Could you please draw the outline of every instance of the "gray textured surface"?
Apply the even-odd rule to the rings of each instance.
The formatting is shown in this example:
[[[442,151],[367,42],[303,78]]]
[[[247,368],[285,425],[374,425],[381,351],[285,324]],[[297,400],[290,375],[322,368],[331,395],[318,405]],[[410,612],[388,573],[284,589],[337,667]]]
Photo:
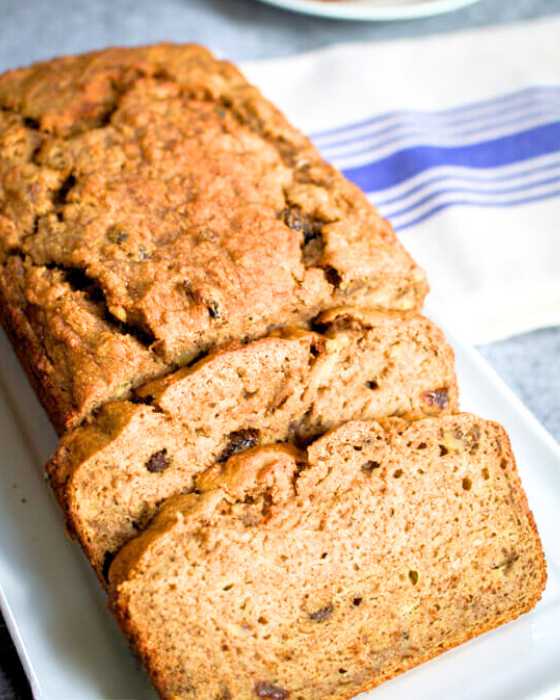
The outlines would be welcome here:
[[[548,328],[478,348],[481,353],[554,437],[560,443],[560,328]]]
[[[61,0],[53,3],[37,0],[0,0],[0,71],[63,53],[79,52],[111,44],[130,45],[162,40],[195,41],[211,46],[234,60],[285,55],[341,41],[360,40],[374,41],[397,37],[435,33],[521,20],[560,12],[560,0],[487,0],[464,10],[442,17],[412,22],[380,25],[315,19],[278,10],[252,0]],[[560,328],[542,330],[481,348],[482,353],[556,438],[560,441]],[[16,655],[0,618],[0,700],[28,700],[31,696]]]
[[[411,22],[384,24],[344,22],[314,18],[287,12],[250,0],[96,0],[59,0],[55,4],[39,0],[0,0],[2,22],[0,28],[0,69],[16,66],[60,53],[82,51],[110,44],[128,45],[163,40],[198,41],[221,51],[233,60],[291,54],[335,42],[355,40],[378,40],[402,36],[441,32],[536,17],[560,11],[560,0],[486,0],[463,10],[436,18]]]

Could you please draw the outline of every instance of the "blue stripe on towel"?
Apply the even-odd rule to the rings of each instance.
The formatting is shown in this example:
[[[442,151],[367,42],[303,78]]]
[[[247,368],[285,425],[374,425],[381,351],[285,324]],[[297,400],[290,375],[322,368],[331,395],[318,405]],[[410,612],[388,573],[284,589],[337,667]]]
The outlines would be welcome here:
[[[482,187],[474,188],[455,186],[448,186],[437,190],[433,190],[416,201],[402,208],[387,212],[386,207],[381,208],[385,216],[396,219],[424,205],[432,200],[447,194],[462,195],[476,195],[483,196],[489,194]],[[540,180],[535,180],[530,183],[502,189],[491,193],[495,195],[512,194],[519,194],[530,190],[560,182],[560,173],[558,175]],[[516,197],[511,197],[508,201],[515,201]],[[496,200],[495,205],[500,204]]]
[[[554,109],[543,109],[540,105],[500,120],[495,115],[482,121],[467,120],[468,126],[458,129],[447,126],[407,125],[397,125],[384,130],[386,138],[376,140],[367,135],[358,140],[352,138],[347,145],[321,149],[326,157],[334,160],[341,159],[344,163],[350,159],[357,161],[362,160],[366,162],[388,154],[396,152],[416,143],[444,147],[453,147],[482,141],[486,138],[498,138],[518,132],[523,129],[535,128],[556,121],[560,118],[560,98]]]
[[[314,140],[326,156],[341,167],[346,176],[370,195],[385,216],[392,216],[396,229],[408,228],[451,206],[460,205],[504,207],[549,199],[560,195],[556,182],[560,183],[560,85],[529,88],[490,99],[431,113],[411,110],[393,111],[356,123],[316,134]],[[546,173],[546,179],[537,179]],[[447,174],[440,170],[447,167]]]
[[[378,115],[362,121],[328,130],[314,133],[313,139],[320,148],[327,148],[355,140],[347,135],[357,131],[371,133],[369,127],[381,124],[397,124],[401,122],[434,125],[453,125],[466,123],[478,114],[499,116],[507,113],[512,109],[524,104],[528,106],[551,101],[556,102],[560,94],[560,86],[544,86],[529,88],[494,98],[435,112],[429,112],[417,110],[399,110]],[[343,138],[339,139],[340,134]]]
[[[415,217],[401,223],[395,227],[400,231],[404,230],[420,223],[437,213],[449,207],[459,205],[474,205],[480,207],[508,207],[543,201],[551,198],[560,196],[560,188],[541,195],[525,197],[512,199],[511,201],[496,204],[494,203],[487,203],[472,201],[467,198],[459,199],[434,206],[433,208]]]
[[[440,183],[453,183],[458,180],[465,184],[468,190],[470,184],[478,186],[472,190],[488,193],[490,191],[499,193],[503,190],[491,188],[513,181],[527,182],[530,186],[532,182],[531,177],[535,175],[543,174],[556,170],[560,171],[560,152],[558,157],[545,165],[531,166],[529,160],[529,166],[519,171],[502,173],[500,169],[490,177],[481,175],[482,172],[486,175],[488,171],[460,169],[455,173],[436,175],[425,179],[421,182],[412,185],[403,190],[398,194],[385,197],[377,195],[375,201],[377,207],[382,207],[386,210],[392,205],[407,199],[413,195],[428,191],[433,191],[436,185]],[[449,184],[450,188],[455,185]]]
[[[405,149],[375,162],[353,168],[344,169],[345,175],[368,193],[384,190],[403,182],[424,171],[438,166],[451,165],[485,169],[499,167],[521,162],[547,154],[560,151],[560,121],[538,127],[516,134],[481,143],[458,147],[450,147],[418,146]]]

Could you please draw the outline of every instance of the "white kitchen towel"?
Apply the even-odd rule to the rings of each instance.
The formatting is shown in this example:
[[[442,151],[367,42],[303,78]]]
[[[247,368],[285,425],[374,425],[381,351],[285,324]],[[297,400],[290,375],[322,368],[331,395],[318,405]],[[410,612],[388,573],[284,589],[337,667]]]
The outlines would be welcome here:
[[[244,64],[245,73],[304,131],[310,134],[322,153],[363,189],[394,226],[404,244],[428,273],[432,291],[430,300],[439,315],[471,342],[484,343],[540,327],[560,324],[560,18],[550,18],[520,25],[387,43],[337,45],[299,56]]]

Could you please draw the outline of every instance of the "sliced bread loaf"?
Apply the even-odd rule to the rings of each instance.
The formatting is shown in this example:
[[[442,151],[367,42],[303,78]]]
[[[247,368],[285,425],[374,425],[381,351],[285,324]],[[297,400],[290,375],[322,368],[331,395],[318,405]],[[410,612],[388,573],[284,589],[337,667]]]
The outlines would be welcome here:
[[[105,405],[91,424],[68,433],[46,468],[71,530],[76,534],[100,577],[116,551],[149,522],[163,498],[192,489],[194,475],[232,454],[257,445],[285,441],[303,444],[345,421],[395,415],[413,418],[458,410],[453,354],[440,330],[422,316],[400,313],[366,313],[346,309],[321,317],[321,332],[292,331],[244,345],[231,345],[202,360],[138,391],[138,400],[150,403],[114,402]]]
[[[199,493],[170,498],[147,530],[123,548],[110,568],[111,604],[120,625],[143,660],[162,698],[309,699],[350,697],[531,609],[540,597],[546,581],[546,568],[539,538],[521,486],[507,436],[500,426],[465,413],[407,423],[400,420],[349,423],[327,434],[303,452],[286,445],[252,449],[208,470],[196,481]]]
[[[116,48],[39,63],[0,75],[0,317],[58,432],[74,427],[108,400],[125,397],[148,376],[151,380],[224,342],[261,338],[277,325],[305,327],[321,312],[348,303],[386,309],[420,309],[428,288],[425,275],[402,247],[388,222],[381,217],[362,192],[322,159],[316,148],[230,64],[216,59],[201,46],[165,44],[133,48]],[[127,354],[125,363],[120,362],[116,348]],[[104,336],[99,340],[92,327],[99,327]],[[72,307],[80,310],[80,319],[74,318]]]

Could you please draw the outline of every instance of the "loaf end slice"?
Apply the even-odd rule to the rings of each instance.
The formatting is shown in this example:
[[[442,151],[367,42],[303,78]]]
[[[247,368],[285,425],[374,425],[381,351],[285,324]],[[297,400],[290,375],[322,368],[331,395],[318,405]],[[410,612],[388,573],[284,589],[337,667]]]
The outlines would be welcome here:
[[[289,447],[256,448],[212,468],[197,480],[198,493],[169,499],[148,529],[123,548],[110,568],[111,606],[122,629],[141,658],[163,698],[328,698],[347,699],[531,609],[543,594],[547,571],[536,527],[519,479],[507,436],[501,426],[464,413],[407,424],[399,420],[348,423],[316,441],[304,453]]]
[[[320,332],[288,331],[244,345],[234,344],[221,349],[192,366],[141,387],[136,393],[137,404],[125,401],[106,404],[88,425],[67,433],[46,468],[71,531],[76,534],[100,578],[113,554],[147,525],[163,499],[193,489],[195,474],[239,451],[258,445],[287,441],[301,446],[344,421],[397,415],[408,419],[448,413],[459,409],[453,354],[441,331],[430,321],[416,314],[368,312],[342,308],[319,319]]]

